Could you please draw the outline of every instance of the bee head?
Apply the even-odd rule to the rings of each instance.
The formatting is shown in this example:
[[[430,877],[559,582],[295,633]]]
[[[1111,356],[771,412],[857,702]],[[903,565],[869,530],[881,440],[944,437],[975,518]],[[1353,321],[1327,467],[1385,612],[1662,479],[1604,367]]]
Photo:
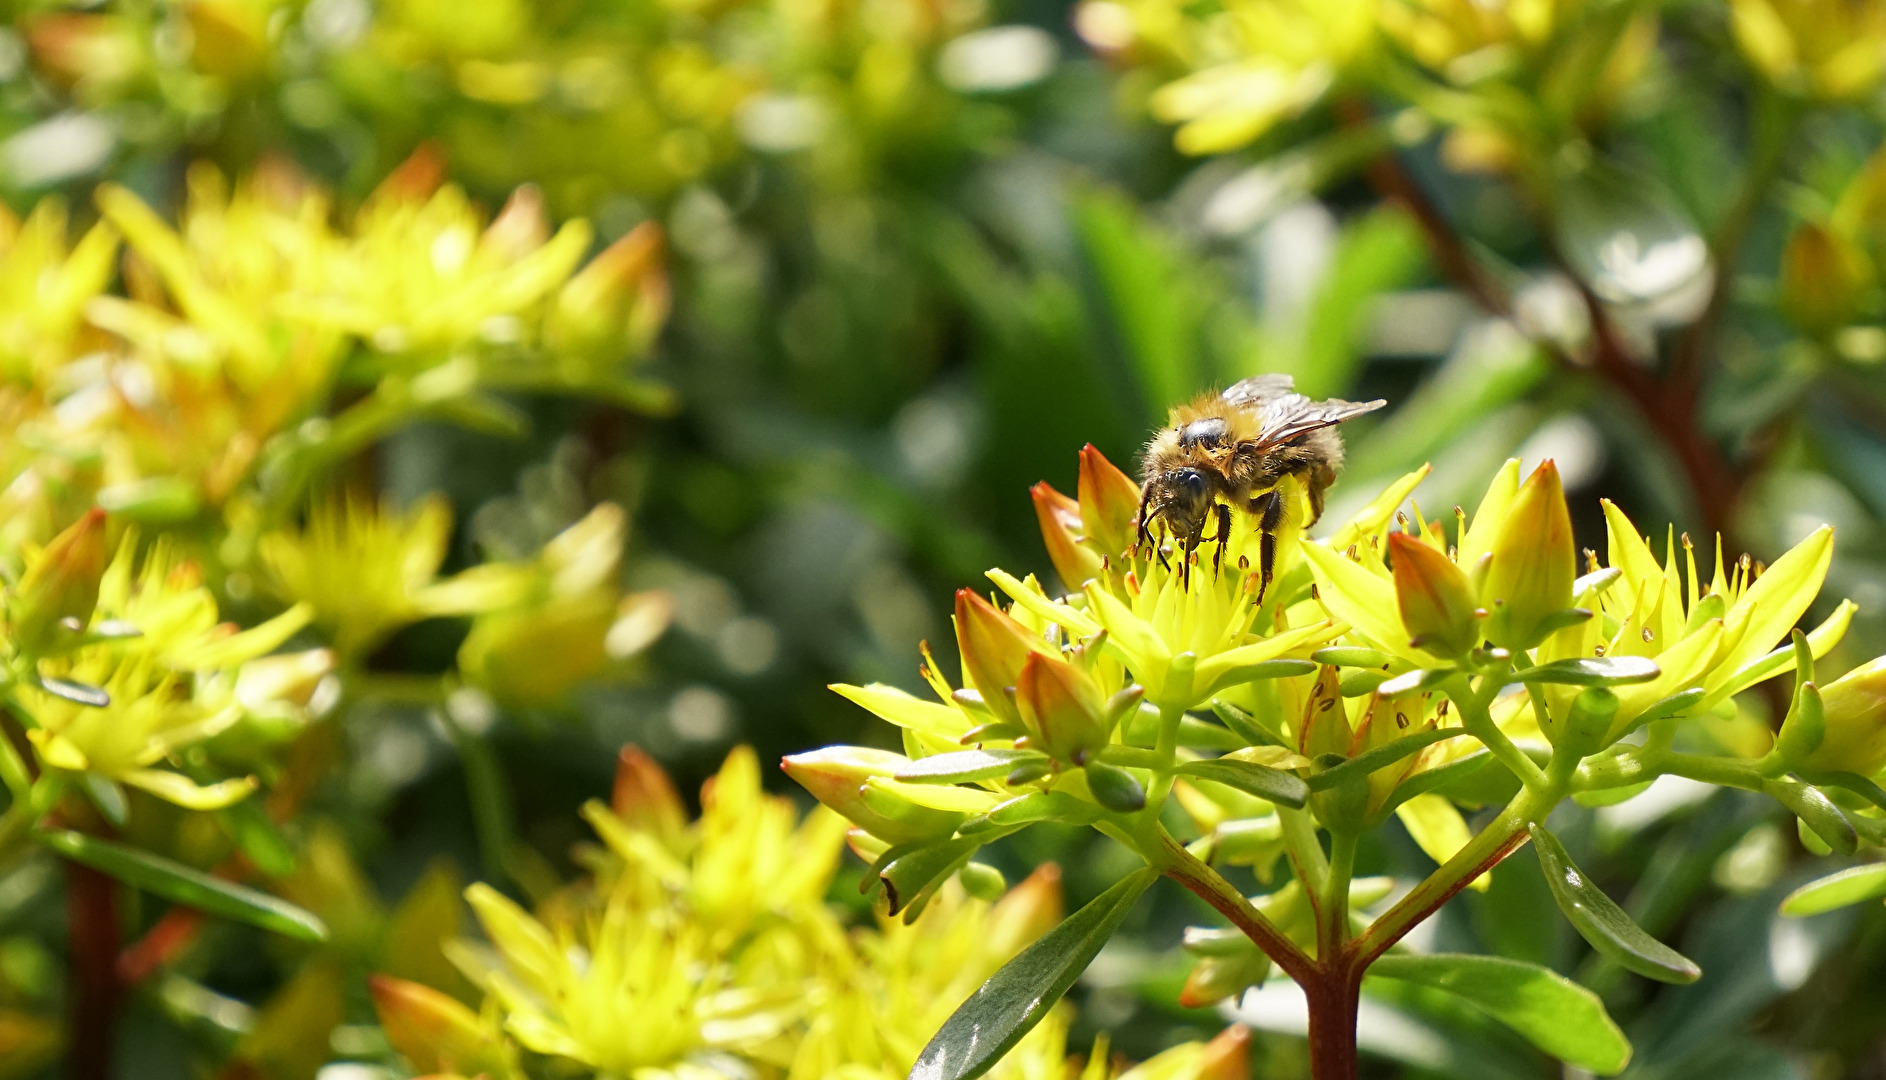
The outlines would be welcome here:
[[[1168,526],[1188,551],[1197,546],[1212,505],[1216,487],[1204,469],[1186,466],[1168,470],[1159,477],[1154,500],[1154,513],[1165,520]]]

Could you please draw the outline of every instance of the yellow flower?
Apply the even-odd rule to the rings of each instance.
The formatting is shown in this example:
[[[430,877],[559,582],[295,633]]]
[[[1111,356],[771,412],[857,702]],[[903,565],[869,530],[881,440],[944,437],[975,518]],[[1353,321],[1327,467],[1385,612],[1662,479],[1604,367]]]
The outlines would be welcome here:
[[[502,573],[474,572],[446,583],[435,579],[451,532],[450,506],[442,496],[426,497],[403,512],[385,499],[377,506],[358,496],[350,495],[319,500],[311,509],[301,530],[281,529],[261,537],[257,550],[278,592],[313,611],[314,621],[329,633],[341,654],[353,657],[370,651],[397,629],[423,618],[474,610],[517,591],[518,584]]]
[[[797,987],[778,987],[766,992],[736,985],[711,950],[706,931],[699,925],[650,913],[613,895],[598,913],[551,929],[485,884],[472,885],[465,894],[498,954],[498,963],[482,973],[484,984],[505,1014],[505,1029],[529,1050],[604,1071],[641,1076],[640,1070],[676,1065],[691,1053],[707,1050],[738,1052],[756,1047],[784,1031],[799,1011]]]
[[[1762,75],[1782,90],[1827,99],[1851,99],[1862,95],[1877,83],[1886,66],[1886,5],[1873,0],[1731,0],[1732,27],[1737,45]]]
[[[298,678],[268,677],[267,661],[259,661],[307,622],[308,610],[298,607],[246,631],[220,621],[215,600],[195,563],[179,559],[171,545],[159,540],[139,561],[136,536],[128,535],[99,581],[90,639],[60,657],[40,661],[36,670],[46,688],[27,684],[15,690],[37,754],[45,767],[139,788],[192,810],[220,807],[246,796],[256,785],[251,777],[200,785],[182,773],[156,767],[183,749],[218,735],[249,715],[293,713],[332,664],[322,653],[271,659],[296,665]],[[103,703],[81,703],[81,698],[102,690]]]
[[[507,705],[548,707],[565,699],[575,689],[648,648],[665,630],[674,612],[671,596],[659,591],[624,594],[620,584],[620,563],[628,529],[626,515],[616,504],[604,503],[551,539],[532,563],[491,564],[467,572],[440,587],[434,598],[478,613],[457,658],[465,677]]]
[[[824,916],[821,907],[843,846],[846,823],[839,816],[821,808],[802,819],[790,799],[767,795],[761,787],[758,760],[751,748],[739,747],[729,754],[716,776],[703,788],[701,818],[677,832],[632,825],[630,814],[647,823],[651,811],[678,819],[681,808],[672,791],[613,808],[592,800],[582,811],[618,862],[599,869],[607,887],[626,889],[651,911],[677,901],[712,934],[716,948],[729,948],[752,933],[758,923],[774,917],[791,922]]]

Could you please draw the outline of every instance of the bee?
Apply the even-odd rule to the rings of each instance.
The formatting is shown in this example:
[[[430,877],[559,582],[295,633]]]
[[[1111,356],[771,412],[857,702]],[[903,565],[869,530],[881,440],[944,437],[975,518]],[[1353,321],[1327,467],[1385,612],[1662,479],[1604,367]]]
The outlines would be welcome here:
[[[1200,545],[1208,518],[1216,518],[1214,568],[1218,565],[1231,530],[1231,507],[1240,505],[1258,519],[1261,537],[1259,558],[1260,600],[1272,581],[1278,533],[1286,506],[1276,484],[1291,474],[1303,480],[1311,505],[1310,525],[1321,515],[1325,491],[1335,479],[1344,459],[1344,447],[1335,425],[1385,406],[1385,399],[1358,403],[1339,399],[1317,401],[1296,392],[1290,375],[1272,374],[1243,379],[1220,394],[1207,394],[1171,411],[1168,426],[1153,437],[1145,449],[1139,539],[1156,551],[1150,525],[1162,520],[1180,547],[1187,568],[1193,551]]]

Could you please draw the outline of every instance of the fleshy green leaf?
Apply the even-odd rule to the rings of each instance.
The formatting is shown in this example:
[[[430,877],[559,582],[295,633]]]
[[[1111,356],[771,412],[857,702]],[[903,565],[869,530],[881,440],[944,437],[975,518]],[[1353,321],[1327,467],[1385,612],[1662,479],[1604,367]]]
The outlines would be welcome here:
[[[1385,767],[1437,742],[1468,734],[1464,728],[1437,728],[1403,737],[1374,748],[1324,772],[1312,776],[1307,783],[1312,792],[1337,786],[1352,777],[1361,777]]]
[[[897,781],[919,784],[948,784],[986,780],[1005,776],[1020,765],[1048,760],[1046,755],[1036,751],[996,749],[983,750],[979,749],[941,754],[915,760],[894,774]]]
[[[73,831],[49,830],[35,833],[37,841],[65,857],[158,896],[205,913],[244,922],[302,941],[319,942],[326,939],[327,927],[313,914],[278,898],[208,874],[154,854]]]
[[[1819,789],[1791,777],[1770,778],[1763,782],[1763,791],[1792,812],[1834,851],[1844,855],[1851,855],[1857,850],[1858,838],[1853,826],[1842,812]]]
[[[1781,902],[1780,911],[1785,916],[1806,917],[1886,896],[1886,863],[1874,863],[1844,870],[1808,883],[1793,891]]]
[[[1557,904],[1577,931],[1599,952],[1632,972],[1667,983],[1682,984],[1693,982],[1702,975],[1698,965],[1649,935],[1580,871],[1556,837],[1542,825],[1536,823],[1529,827],[1545,876]]]
[[[96,708],[104,708],[110,705],[110,695],[103,689],[98,687],[49,676],[41,676],[38,681],[41,688],[50,694],[78,704]]]
[[[1512,677],[1514,682],[1531,683],[1545,683],[1586,687],[1606,687],[1652,681],[1662,673],[1659,665],[1649,657],[1627,656],[1567,658],[1521,671]]]
[[[1158,873],[1147,867],[1123,879],[1048,932],[994,974],[955,1011],[926,1046],[909,1074],[909,1080],[966,1080],[983,1075],[1045,1017],[1101,949]]]
[[[1216,782],[1281,805],[1301,809],[1310,795],[1310,786],[1294,774],[1249,762],[1224,759],[1186,762],[1173,770],[1175,774]]]
[[[1632,1057],[1630,1044],[1594,993],[1546,968],[1517,960],[1481,955],[1441,954],[1385,956],[1372,965],[1368,975],[1423,985],[1450,993],[1507,1025],[1543,1051],[1572,1066],[1605,1076],[1619,1074]]]

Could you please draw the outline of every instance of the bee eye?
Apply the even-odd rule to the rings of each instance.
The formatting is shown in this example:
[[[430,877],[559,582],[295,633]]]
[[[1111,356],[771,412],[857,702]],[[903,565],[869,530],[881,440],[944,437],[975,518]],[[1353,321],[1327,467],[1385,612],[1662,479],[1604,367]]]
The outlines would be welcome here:
[[[1194,500],[1202,499],[1205,495],[1207,490],[1207,483],[1205,477],[1200,471],[1193,469],[1185,469],[1177,471],[1173,478],[1175,485],[1189,497]]]

